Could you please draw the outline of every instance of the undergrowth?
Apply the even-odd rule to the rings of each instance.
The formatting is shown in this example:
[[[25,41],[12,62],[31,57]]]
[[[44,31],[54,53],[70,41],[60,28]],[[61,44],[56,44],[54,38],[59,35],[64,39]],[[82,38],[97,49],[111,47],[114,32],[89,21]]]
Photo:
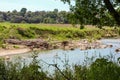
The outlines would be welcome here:
[[[32,58],[32,61],[28,64],[26,64],[23,60],[22,62],[19,60],[14,62],[14,63],[10,61],[7,61],[3,59],[0,60],[0,80],[120,80],[120,74],[119,76],[120,70],[119,59],[118,57],[118,62],[115,62],[109,59],[103,58],[102,57],[95,60],[96,61],[90,62],[92,63],[88,66],[89,65],[73,65],[73,66],[72,70],[70,67],[72,66],[67,66],[70,64],[64,63],[64,65],[65,69],[61,70],[58,65],[59,64],[48,64],[48,66],[52,66],[56,69],[53,72],[53,74],[48,74],[48,72],[43,70],[42,65],[40,65],[40,62],[36,55],[35,54]]]

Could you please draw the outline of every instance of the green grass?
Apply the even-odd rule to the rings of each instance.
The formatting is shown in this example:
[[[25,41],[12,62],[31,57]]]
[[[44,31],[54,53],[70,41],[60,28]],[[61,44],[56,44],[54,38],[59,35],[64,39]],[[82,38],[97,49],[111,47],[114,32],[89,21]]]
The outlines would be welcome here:
[[[64,40],[68,39],[66,40],[71,39],[69,40],[73,39],[71,40],[75,39],[79,39],[88,38],[99,39],[103,37],[112,37],[119,36],[120,31],[116,30],[112,28],[103,29],[93,28],[89,28],[81,29],[73,27],[63,27],[57,26],[57,23],[56,26],[47,25],[41,24],[23,24],[11,23],[3,22],[5,23],[0,23],[0,40],[3,40],[9,38],[23,39],[27,39],[40,38],[54,40]],[[106,36],[107,33],[110,36]]]

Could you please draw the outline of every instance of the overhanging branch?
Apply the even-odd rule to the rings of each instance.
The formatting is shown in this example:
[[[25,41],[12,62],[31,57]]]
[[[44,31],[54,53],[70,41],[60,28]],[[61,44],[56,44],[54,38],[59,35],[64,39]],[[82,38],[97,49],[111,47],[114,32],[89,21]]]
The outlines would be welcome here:
[[[104,0],[104,2],[108,10],[113,17],[117,23],[119,26],[120,24],[120,15],[116,12],[111,3],[110,0]],[[119,1],[120,1],[120,0],[119,0]]]

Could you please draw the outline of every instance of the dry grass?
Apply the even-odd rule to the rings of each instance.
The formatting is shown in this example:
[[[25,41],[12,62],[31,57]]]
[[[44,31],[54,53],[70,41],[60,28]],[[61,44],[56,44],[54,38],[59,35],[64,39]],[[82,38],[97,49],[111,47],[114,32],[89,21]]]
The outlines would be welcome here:
[[[80,26],[81,25],[77,24],[74,26],[71,24],[38,24],[40,25],[47,26],[60,27],[74,27],[79,28]],[[90,25],[85,25],[85,28],[96,28],[96,26]]]
[[[73,25],[69,24],[39,24],[42,25],[47,26],[60,27],[73,27]]]

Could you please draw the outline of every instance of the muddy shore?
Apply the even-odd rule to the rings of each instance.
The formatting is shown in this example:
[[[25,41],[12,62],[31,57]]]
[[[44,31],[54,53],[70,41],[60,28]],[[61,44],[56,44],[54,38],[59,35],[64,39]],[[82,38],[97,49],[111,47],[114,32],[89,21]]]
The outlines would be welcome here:
[[[106,45],[100,42],[100,40],[92,40],[90,41],[86,39],[79,40],[75,40],[74,42],[74,40],[62,41],[48,41],[39,39],[29,40],[22,40],[12,39],[9,39],[5,40],[5,45],[8,45],[4,47],[6,48],[4,49],[0,49],[0,56],[6,56],[18,54],[22,54],[33,50],[47,50],[58,49],[73,50],[76,48],[79,48],[81,50],[96,49],[96,48],[100,49],[98,48],[103,48],[112,47],[112,45]],[[17,44],[17,48],[15,47]]]
[[[4,49],[0,49],[0,56],[8,56],[18,54],[23,54],[27,52],[32,51],[28,48],[25,48],[21,49],[10,49],[8,50]]]

